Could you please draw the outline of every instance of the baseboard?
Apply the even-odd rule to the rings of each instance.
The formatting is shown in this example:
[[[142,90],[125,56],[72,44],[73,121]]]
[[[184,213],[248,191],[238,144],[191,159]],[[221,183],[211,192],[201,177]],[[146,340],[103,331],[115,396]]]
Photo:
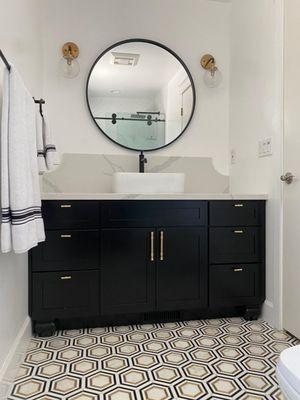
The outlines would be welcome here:
[[[15,378],[18,371],[19,366],[22,362],[31,337],[32,337],[31,329],[31,325],[30,318],[27,316],[24,322],[10,349],[2,367],[0,371],[0,400],[6,400],[12,384]]]
[[[274,307],[273,303],[268,300],[266,300],[263,305],[262,312],[262,319],[266,321],[271,327],[274,327]]]

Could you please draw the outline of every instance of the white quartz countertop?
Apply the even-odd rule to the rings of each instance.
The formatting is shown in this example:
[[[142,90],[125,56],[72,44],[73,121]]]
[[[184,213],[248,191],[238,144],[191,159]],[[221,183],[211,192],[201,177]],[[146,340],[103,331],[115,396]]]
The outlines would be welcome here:
[[[157,194],[137,194],[115,193],[42,193],[42,200],[268,200],[268,194],[243,194],[221,193],[195,193],[165,194],[161,193]]]

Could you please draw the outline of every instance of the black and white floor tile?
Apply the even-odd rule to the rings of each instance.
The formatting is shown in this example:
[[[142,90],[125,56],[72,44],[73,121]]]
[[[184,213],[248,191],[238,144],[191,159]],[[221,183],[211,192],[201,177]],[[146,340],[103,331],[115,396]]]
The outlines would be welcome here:
[[[56,336],[47,339],[33,338],[8,399],[53,400],[65,399],[74,400],[142,400],[237,399],[241,400],[282,399],[276,380],[275,369],[280,352],[286,348],[298,344],[297,340],[283,332],[275,331],[262,321],[248,322],[238,318],[228,319],[202,320],[171,323],[89,329],[58,332]]]

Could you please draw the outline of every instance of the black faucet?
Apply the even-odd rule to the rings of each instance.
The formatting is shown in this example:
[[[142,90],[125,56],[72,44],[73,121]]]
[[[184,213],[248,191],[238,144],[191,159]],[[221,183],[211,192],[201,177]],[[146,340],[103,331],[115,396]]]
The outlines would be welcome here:
[[[144,155],[143,151],[142,151],[139,156],[139,171],[140,173],[144,173],[145,171],[145,164],[147,163],[147,159]]]

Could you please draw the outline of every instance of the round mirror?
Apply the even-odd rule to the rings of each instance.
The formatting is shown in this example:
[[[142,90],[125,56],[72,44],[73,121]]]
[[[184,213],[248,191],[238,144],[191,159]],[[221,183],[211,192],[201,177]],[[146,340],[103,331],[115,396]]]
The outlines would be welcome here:
[[[190,73],[183,61],[171,50],[157,42],[141,39],[133,39],[117,43],[105,50],[97,59],[93,65],[89,74],[86,91],[88,106],[93,119],[101,131],[114,142],[126,148],[141,151],[151,151],[167,146],[176,140],[184,132],[191,121],[195,106],[195,87]]]

